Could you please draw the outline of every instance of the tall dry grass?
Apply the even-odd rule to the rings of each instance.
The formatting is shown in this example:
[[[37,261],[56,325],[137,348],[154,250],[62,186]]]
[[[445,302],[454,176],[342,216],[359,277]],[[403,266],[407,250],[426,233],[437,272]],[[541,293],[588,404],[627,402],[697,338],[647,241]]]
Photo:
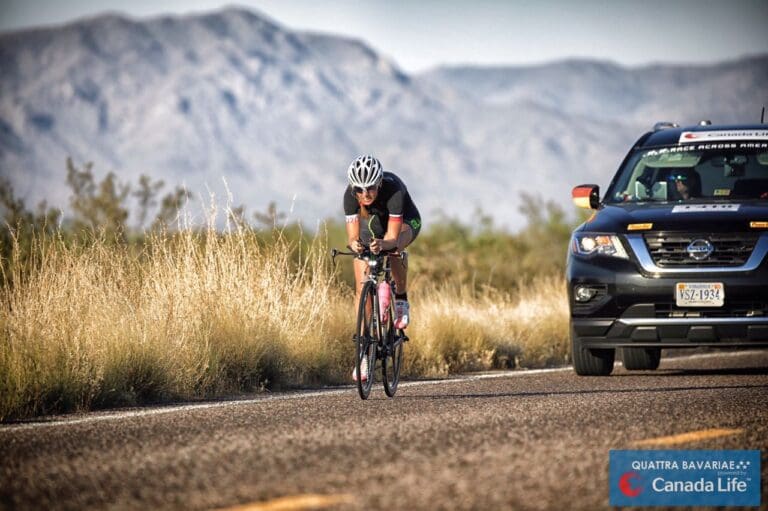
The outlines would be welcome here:
[[[510,292],[488,289],[480,293],[474,292],[468,286],[456,287],[449,283],[424,289],[419,293],[414,293],[413,304],[416,320],[407,333],[416,341],[409,345],[407,370],[410,375],[441,376],[456,372],[519,367],[531,368],[565,364],[569,356],[568,329],[568,310],[564,279],[558,275],[539,278]]]
[[[281,238],[266,243],[248,228],[221,234],[212,229],[205,232],[188,231],[150,238],[140,253],[101,238],[73,245],[58,239],[38,240],[34,257],[25,269],[18,265],[0,292],[0,420],[64,411],[225,395],[275,386],[334,384],[348,381],[353,355],[353,296],[349,287],[340,285],[330,264],[326,243],[319,235],[297,259],[296,246]],[[563,363],[567,356],[567,311],[561,279],[552,276],[509,294],[490,290],[479,294],[449,283],[433,288],[415,281],[410,291],[415,320],[409,331],[405,372],[408,376],[443,376],[453,372],[518,366],[527,367]]]

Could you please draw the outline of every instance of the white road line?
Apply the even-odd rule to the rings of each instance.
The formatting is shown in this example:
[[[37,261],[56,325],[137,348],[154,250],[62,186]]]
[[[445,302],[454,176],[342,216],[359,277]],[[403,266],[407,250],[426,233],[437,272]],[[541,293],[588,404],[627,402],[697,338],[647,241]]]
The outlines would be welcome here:
[[[271,395],[261,395],[257,398],[221,401],[198,404],[186,404],[130,411],[116,412],[93,412],[87,416],[75,418],[66,418],[42,422],[32,422],[0,426],[0,433],[57,426],[80,424],[159,415],[184,411],[190,411],[246,405],[265,402],[313,398],[351,393],[356,388],[351,386],[341,388],[315,391],[302,391]],[[399,387],[412,387],[455,383],[488,379],[523,376],[553,372],[562,372],[571,370],[571,366],[558,368],[480,374],[439,380],[415,381],[401,383]]]
[[[0,425],[0,434],[25,430],[90,423],[151,416],[182,412],[247,405],[264,402],[314,398],[351,393],[355,389],[354,385],[342,388],[314,391],[307,391],[291,392],[282,394],[264,395],[250,399],[220,401],[197,404],[186,404],[119,412],[92,412],[83,417],[55,419],[43,422],[30,422],[18,424]],[[403,382],[399,385],[403,388],[447,384],[492,379],[522,377],[532,375],[572,371],[572,366],[558,368],[492,372],[445,379]],[[718,353],[698,354],[672,359],[679,360],[743,356],[760,351],[743,351],[731,353]]]

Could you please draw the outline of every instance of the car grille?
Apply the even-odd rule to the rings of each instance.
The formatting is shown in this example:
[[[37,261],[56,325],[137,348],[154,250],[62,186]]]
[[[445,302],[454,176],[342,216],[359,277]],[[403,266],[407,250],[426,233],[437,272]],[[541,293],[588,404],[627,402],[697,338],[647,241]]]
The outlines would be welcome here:
[[[753,251],[758,239],[758,235],[750,233],[714,233],[702,234],[680,233],[648,233],[643,236],[651,256],[655,264],[660,267],[736,267],[744,265]],[[696,260],[688,252],[687,248],[694,240],[708,240],[714,249],[710,255],[702,260]]]

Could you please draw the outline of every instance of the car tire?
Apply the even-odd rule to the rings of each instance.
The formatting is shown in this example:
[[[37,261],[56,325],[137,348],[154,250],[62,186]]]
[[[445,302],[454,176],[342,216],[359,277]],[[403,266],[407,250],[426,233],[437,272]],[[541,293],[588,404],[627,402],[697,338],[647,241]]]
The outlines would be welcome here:
[[[622,358],[625,369],[630,370],[654,370],[659,367],[661,355],[661,348],[622,348]]]
[[[582,347],[581,340],[574,335],[572,330],[571,334],[572,356],[575,373],[581,376],[608,376],[612,373],[615,357],[615,349],[600,349],[586,348]]]

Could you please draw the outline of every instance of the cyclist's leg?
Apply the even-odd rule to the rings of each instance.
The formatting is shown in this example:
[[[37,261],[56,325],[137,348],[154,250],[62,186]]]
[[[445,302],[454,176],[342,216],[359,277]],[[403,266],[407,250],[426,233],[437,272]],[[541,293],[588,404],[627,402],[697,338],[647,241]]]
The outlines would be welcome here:
[[[363,286],[368,273],[368,266],[365,261],[355,258],[353,261],[353,267],[355,279],[355,292],[354,315],[356,315],[362,289]],[[360,236],[361,241],[364,245],[368,245],[372,242],[372,237],[370,233],[367,229],[361,229]]]
[[[362,289],[367,278],[369,268],[366,261],[358,259],[353,259],[353,266],[355,278],[355,301],[353,305],[353,317],[356,317],[358,310]],[[366,304],[366,311],[370,313],[371,302]]]
[[[401,258],[392,258],[390,262],[392,272],[392,276],[396,286],[396,293],[403,294],[407,292],[407,266]],[[400,234],[398,238],[398,251],[402,251],[414,241],[420,230],[420,223],[419,228],[415,229],[405,221],[401,227]]]
[[[405,293],[407,288],[407,267],[401,258],[391,258],[390,261],[392,276],[396,286],[396,291],[398,294]],[[413,232],[410,226],[403,224],[398,239],[398,252],[403,250],[413,241]]]
[[[368,267],[366,261],[355,258],[353,261],[353,266],[355,281],[355,315],[357,311],[357,305],[359,302],[361,291],[367,275]]]
[[[395,309],[396,317],[395,326],[399,329],[403,329],[407,327],[410,321],[410,308],[407,296],[407,262],[400,258],[392,258],[390,261],[391,268],[396,290],[395,297]],[[413,225],[409,225],[409,222],[404,223],[401,228],[401,232],[398,241],[398,250],[401,251],[411,244],[418,234],[420,226],[420,222],[416,219]]]
[[[353,267],[355,279],[355,301],[353,307],[353,317],[357,317],[359,313],[359,304],[363,287],[365,283],[368,267],[365,261],[354,258],[353,261]],[[355,382],[358,380],[357,368],[356,365],[353,367],[352,378]],[[365,381],[367,374],[364,369],[362,378]],[[356,339],[360,332],[357,331],[354,334]],[[368,304],[366,307],[366,312],[370,313]]]

